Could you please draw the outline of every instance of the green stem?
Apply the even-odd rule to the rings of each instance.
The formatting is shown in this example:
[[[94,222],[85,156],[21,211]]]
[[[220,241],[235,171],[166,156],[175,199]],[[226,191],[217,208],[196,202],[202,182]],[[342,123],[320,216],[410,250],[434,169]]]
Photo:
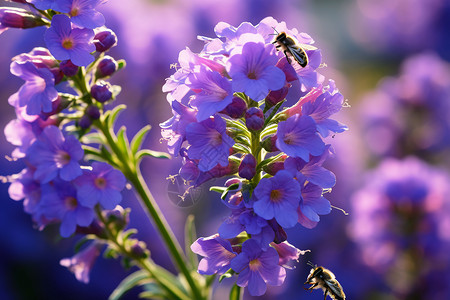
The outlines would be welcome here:
[[[101,122],[96,122],[98,128],[103,134],[106,139],[108,145],[117,157],[118,161],[118,165],[124,174],[134,187],[148,213],[153,221],[168,249],[176,266],[184,276],[191,289],[192,293],[193,299],[203,299],[201,293],[187,267],[185,261],[187,261],[182,249],[163,214],[159,208],[143,178],[138,167],[130,164],[135,161],[130,159],[128,153],[123,153],[117,145],[117,141],[113,137],[114,133]]]
[[[134,260],[140,268],[147,271],[152,279],[153,279],[162,287],[173,297],[177,299],[186,300],[190,299],[186,294],[170,281],[166,280],[164,276],[158,276],[158,271],[156,266],[146,259],[138,259],[132,256],[127,250],[124,245],[119,242],[118,235],[113,233],[107,225],[107,223],[101,212],[100,208],[97,205],[96,210],[97,216],[101,222],[105,225],[104,228],[107,237],[109,241],[114,243],[114,244],[121,254],[130,258]]]
[[[261,151],[260,132],[260,131],[256,132],[252,132],[251,143],[251,153],[255,158],[258,166],[262,159]],[[261,177],[261,172],[257,172],[253,178],[252,180],[254,183],[258,183],[260,181]]]

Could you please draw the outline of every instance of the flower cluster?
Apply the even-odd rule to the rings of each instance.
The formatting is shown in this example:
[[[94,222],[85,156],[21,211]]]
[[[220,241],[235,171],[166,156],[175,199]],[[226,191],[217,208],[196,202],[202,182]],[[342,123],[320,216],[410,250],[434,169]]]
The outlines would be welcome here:
[[[78,231],[93,232],[98,224],[99,210],[114,210],[122,199],[121,191],[125,186],[126,180],[124,175],[107,162],[93,162],[90,166],[85,155],[84,145],[80,141],[90,130],[92,124],[100,118],[105,102],[114,98],[117,93],[108,83],[101,80],[113,74],[119,67],[119,63],[103,53],[116,44],[116,36],[112,31],[104,27],[104,17],[94,8],[104,1],[66,1],[22,1],[31,9],[35,9],[35,13],[20,8],[0,11],[1,25],[9,27],[30,28],[29,24],[21,26],[9,26],[5,18],[15,12],[17,18],[25,16],[40,21],[32,25],[48,25],[44,38],[47,48],[40,47],[14,57],[10,67],[11,73],[25,81],[18,91],[9,97],[8,103],[15,108],[17,118],[8,123],[4,131],[7,140],[16,147],[11,155],[13,159],[22,161],[26,166],[20,173],[9,177],[10,184],[9,191],[10,197],[15,200],[23,200],[25,212],[31,215],[34,223],[40,230],[53,223],[60,224],[59,229],[61,237],[68,237]],[[79,279],[86,282],[88,277],[84,273]],[[89,248],[99,250],[97,244]],[[64,261],[64,265],[72,264]]]
[[[349,226],[349,231],[353,239],[362,251],[362,258],[364,263],[383,274],[387,274],[395,270],[396,274],[408,274],[408,276],[398,276],[397,280],[386,279],[389,285],[405,299],[404,291],[409,291],[411,295],[421,295],[425,298],[432,298],[433,293],[441,294],[445,289],[447,294],[441,298],[447,298],[449,293],[447,284],[436,284],[435,276],[440,274],[443,280],[448,280],[448,275],[445,271],[450,264],[448,253],[450,246],[450,203],[448,199],[449,190],[448,185],[450,178],[448,173],[431,166],[413,157],[409,157],[403,160],[386,159],[375,171],[368,173],[366,182],[361,189],[354,194],[352,200],[353,212]]]
[[[385,78],[376,90],[366,95],[361,108],[361,112],[367,144],[373,153],[380,156],[398,156],[411,155],[417,153],[425,157],[438,153],[443,153],[450,148],[450,119],[448,115],[450,108],[450,69],[444,60],[440,59],[437,55],[430,52],[412,56],[403,63],[400,74],[396,77]]]
[[[226,218],[218,230],[218,235],[198,239],[191,247],[194,252],[205,257],[200,264],[198,271],[202,274],[238,273],[237,285],[249,288],[250,295],[263,295],[267,285],[280,285],[284,282],[286,262],[298,259],[300,251],[287,242],[287,235],[284,229],[293,227],[298,223],[308,228],[314,228],[320,219],[319,215],[328,214],[331,210],[331,203],[322,196],[324,192],[335,185],[335,174],[321,166],[333,151],[330,145],[323,140],[332,134],[345,131],[347,127],[329,117],[341,109],[344,99],[332,80],[325,86],[323,76],[316,71],[322,64],[320,50],[314,47],[312,38],[308,34],[289,29],[269,16],[255,26],[249,23],[242,23],[237,28],[222,22],[215,27],[216,38],[200,37],[206,44],[198,55],[187,48],[180,52],[177,71],[169,78],[163,88],[174,114],[172,118],[161,124],[162,136],[167,140],[170,153],[183,158],[180,175],[193,186],[197,186],[213,178],[232,176],[223,187],[213,187],[213,190],[221,192],[223,203],[232,210],[231,215]],[[309,59],[309,64],[303,68],[291,57],[278,50],[273,43],[276,32],[284,32],[298,41],[300,47],[304,47]],[[283,107],[284,99],[291,88],[293,81],[299,81],[300,88],[305,95],[290,107]]]

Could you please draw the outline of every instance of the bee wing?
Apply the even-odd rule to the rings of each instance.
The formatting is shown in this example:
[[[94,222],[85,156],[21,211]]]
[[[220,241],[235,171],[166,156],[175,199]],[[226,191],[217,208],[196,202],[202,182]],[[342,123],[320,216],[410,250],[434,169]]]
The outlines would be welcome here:
[[[306,66],[308,63],[308,58],[306,53],[302,48],[298,47],[292,47],[288,46],[288,49],[289,51],[297,62],[303,67],[307,67]]]
[[[299,46],[305,50],[317,50],[317,47],[313,46],[314,45],[304,44],[299,44],[301,45]]]
[[[337,280],[333,279],[324,280],[326,284],[330,289],[338,298],[335,299],[337,300],[345,300],[345,295],[343,291],[342,287]]]

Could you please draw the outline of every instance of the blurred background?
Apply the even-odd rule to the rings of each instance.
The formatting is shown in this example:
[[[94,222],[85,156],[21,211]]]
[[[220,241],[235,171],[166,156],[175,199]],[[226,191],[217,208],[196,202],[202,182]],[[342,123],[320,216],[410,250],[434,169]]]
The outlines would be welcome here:
[[[336,209],[325,215],[315,229],[306,229],[299,225],[288,231],[288,242],[303,250],[310,249],[293,270],[288,270],[285,285],[271,288],[259,299],[324,299],[321,291],[306,292],[303,285],[310,270],[307,261],[326,267],[335,274],[349,299],[450,299],[450,176],[450,2],[446,0],[278,0],[190,0],[110,0],[98,9],[106,16],[106,25],[118,34],[119,42],[109,55],[127,60],[127,66],[110,80],[123,87],[117,101],[129,107],[118,120],[133,134],[147,123],[153,127],[145,146],[163,152],[167,146],[162,143],[158,124],[171,117],[171,110],[161,90],[166,78],[174,72],[169,65],[178,61],[178,52],[188,47],[195,52],[201,51],[203,43],[196,39],[197,35],[214,37],[213,27],[221,20],[235,26],[247,20],[255,25],[268,15],[312,36],[328,67],[319,70],[328,79],[333,79],[350,105],[334,117],[351,129],[328,140],[335,148],[336,156],[326,165],[337,175],[337,184],[326,198],[349,213],[348,217]],[[8,184],[0,184],[0,299],[106,299],[114,288],[127,274],[116,260],[99,259],[91,272],[91,281],[87,285],[77,281],[67,269],[59,265],[59,259],[72,256],[75,239],[59,240],[53,227],[40,232],[32,227],[31,217],[23,212],[22,203],[11,200],[8,195]],[[204,191],[191,203],[177,205],[168,197],[169,181],[165,178],[178,172],[181,161],[146,159],[142,165],[143,173],[164,213],[181,240],[186,216],[194,213],[199,236],[207,236],[215,233],[224,216],[229,214],[217,195]],[[8,73],[11,57],[43,45],[43,27],[29,30],[9,30],[0,35],[0,98],[5,107],[0,112],[0,128],[16,116],[6,100],[22,85],[22,81]],[[147,242],[154,260],[172,270],[164,248],[131,191],[125,191],[122,206],[132,208],[130,226],[138,228],[140,238]],[[24,166],[19,162],[9,162],[7,157],[13,149],[1,134],[0,176],[19,172]],[[234,282],[229,279],[216,286],[213,299],[228,299],[229,286]],[[136,299],[139,291],[130,292],[124,299]],[[224,180],[215,180],[210,185],[220,185]],[[0,5],[12,5],[1,0]]]

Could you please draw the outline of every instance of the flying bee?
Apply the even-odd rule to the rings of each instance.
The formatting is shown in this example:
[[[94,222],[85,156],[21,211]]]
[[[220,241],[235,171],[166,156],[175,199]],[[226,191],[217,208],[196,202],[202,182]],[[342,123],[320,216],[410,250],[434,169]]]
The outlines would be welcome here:
[[[311,290],[315,289],[320,288],[324,291],[324,300],[326,299],[328,293],[332,299],[337,300],[345,300],[346,298],[341,285],[336,279],[334,274],[329,270],[321,266],[314,265],[310,262],[307,264],[313,267],[311,270],[306,282],[303,284],[311,284],[310,288],[304,288],[307,290]]]
[[[285,55],[287,60],[291,64],[288,54],[293,57],[296,62],[303,68],[307,66],[308,62],[308,56],[304,48],[308,50],[313,50],[317,48],[307,45],[303,45],[303,47],[299,46],[293,38],[289,36],[284,32],[282,32],[277,35],[275,39],[272,43],[276,44],[276,49],[282,48],[281,49]]]

